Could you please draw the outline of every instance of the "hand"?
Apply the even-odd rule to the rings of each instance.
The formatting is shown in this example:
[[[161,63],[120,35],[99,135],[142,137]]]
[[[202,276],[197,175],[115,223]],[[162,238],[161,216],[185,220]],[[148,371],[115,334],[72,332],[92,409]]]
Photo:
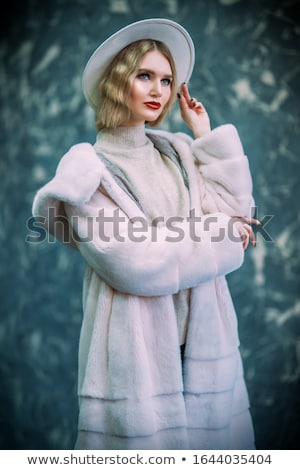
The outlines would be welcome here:
[[[181,115],[183,119],[188,126],[192,131],[195,138],[201,137],[206,133],[211,131],[210,122],[209,117],[202,103],[199,102],[195,99],[190,97],[187,84],[184,83],[181,87],[181,92],[178,96],[179,103],[181,111]]]
[[[257,246],[256,245],[256,241],[254,233],[252,228],[251,225],[261,225],[261,222],[259,220],[249,217],[244,217],[234,216],[236,217],[232,217],[233,221],[237,224],[236,226],[239,232],[241,239],[243,243],[243,249],[246,250],[250,242],[253,247]]]

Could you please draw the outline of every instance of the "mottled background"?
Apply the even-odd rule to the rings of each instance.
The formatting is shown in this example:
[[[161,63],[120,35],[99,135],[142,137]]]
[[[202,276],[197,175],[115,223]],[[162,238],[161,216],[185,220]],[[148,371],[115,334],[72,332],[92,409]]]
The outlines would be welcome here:
[[[188,0],[55,0],[47,2],[36,0],[17,2],[10,0],[7,13],[1,12],[0,44],[1,154],[0,237],[1,241],[0,394],[1,400],[0,447],[6,449],[70,449],[73,445],[76,431],[77,409],[76,387],[78,338],[81,321],[81,285],[84,266],[78,254],[55,243],[31,245],[25,242],[33,195],[52,176],[60,157],[74,143],[94,140],[93,114],[85,103],[81,91],[81,75],[87,59],[100,42],[117,29],[133,21],[150,17],[166,17],[180,22],[190,31],[197,48],[196,66],[190,85],[193,94],[203,101],[209,111],[213,126],[228,122],[236,124],[250,161],[259,216],[272,215],[272,219],[265,227],[273,241],[265,241],[259,233],[257,247],[248,251],[244,266],[229,277],[239,320],[241,342],[256,434],[258,449],[299,449],[300,305],[298,297],[299,283],[299,140],[299,6],[298,1]],[[185,130],[176,108],[164,126],[176,130]]]

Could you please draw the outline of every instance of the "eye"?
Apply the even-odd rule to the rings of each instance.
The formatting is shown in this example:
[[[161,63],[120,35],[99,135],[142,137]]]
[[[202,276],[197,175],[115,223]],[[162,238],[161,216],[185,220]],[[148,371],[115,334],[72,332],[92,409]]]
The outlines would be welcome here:
[[[161,81],[162,85],[166,86],[170,86],[172,82],[173,81],[169,78],[163,78]]]
[[[137,78],[143,79],[141,80],[149,80],[150,78],[150,74],[145,72],[140,73],[137,77]]]

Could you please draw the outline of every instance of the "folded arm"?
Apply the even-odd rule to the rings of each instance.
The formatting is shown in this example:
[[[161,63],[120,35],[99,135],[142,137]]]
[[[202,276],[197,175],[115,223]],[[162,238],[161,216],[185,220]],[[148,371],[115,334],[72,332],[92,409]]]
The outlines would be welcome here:
[[[144,218],[138,217],[129,219],[107,196],[99,193],[95,196],[98,200],[96,204],[94,199],[82,206],[65,205],[65,210],[74,231],[78,235],[77,246],[83,256],[96,273],[112,287],[119,291],[130,294],[144,296],[156,296],[173,294],[184,288],[190,288],[239,268],[243,261],[243,249],[240,234],[229,216],[219,213],[189,219],[177,218],[169,221],[164,226],[158,227],[149,226]],[[99,198],[103,202],[99,206]]]

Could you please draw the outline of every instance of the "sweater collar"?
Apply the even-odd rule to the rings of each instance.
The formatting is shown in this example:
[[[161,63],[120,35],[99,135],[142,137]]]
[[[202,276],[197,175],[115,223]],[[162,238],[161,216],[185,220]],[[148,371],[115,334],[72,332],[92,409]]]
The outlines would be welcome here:
[[[114,147],[131,148],[131,149],[141,147],[146,144],[148,140],[145,131],[145,126],[119,127],[115,129],[107,129],[103,130],[97,134],[97,138],[96,142],[95,147],[104,145],[108,144]]]

